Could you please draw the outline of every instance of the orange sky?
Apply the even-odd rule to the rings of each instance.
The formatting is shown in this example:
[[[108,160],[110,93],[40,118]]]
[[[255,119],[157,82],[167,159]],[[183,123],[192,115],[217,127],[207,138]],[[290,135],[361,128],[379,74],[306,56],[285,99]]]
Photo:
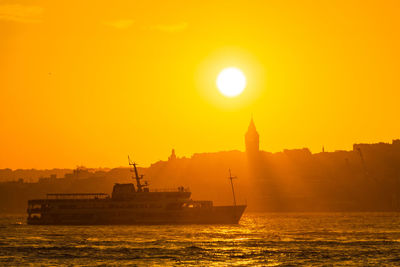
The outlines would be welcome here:
[[[387,142],[400,137],[399,109],[400,1],[167,1],[54,1],[0,1],[0,168],[43,168],[85,166],[92,167],[113,167],[126,165],[128,153],[143,166],[167,157],[173,147],[179,156],[189,156],[194,153],[237,149],[244,150],[244,135],[252,113],[261,138],[261,149],[274,152],[289,148],[309,147],[313,152],[319,152],[324,144],[326,150],[349,149],[356,142]],[[233,99],[224,97],[217,91],[215,80],[219,70],[230,66],[240,68],[247,77],[248,85],[243,94]]]

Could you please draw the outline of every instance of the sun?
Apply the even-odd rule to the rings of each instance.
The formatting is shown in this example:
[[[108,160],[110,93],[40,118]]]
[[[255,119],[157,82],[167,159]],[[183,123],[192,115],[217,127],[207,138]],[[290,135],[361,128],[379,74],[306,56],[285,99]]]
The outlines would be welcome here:
[[[242,93],[246,86],[246,78],[242,71],[239,69],[234,67],[230,67],[222,70],[219,74],[216,81],[219,91],[224,95],[228,97],[234,97],[239,95]]]

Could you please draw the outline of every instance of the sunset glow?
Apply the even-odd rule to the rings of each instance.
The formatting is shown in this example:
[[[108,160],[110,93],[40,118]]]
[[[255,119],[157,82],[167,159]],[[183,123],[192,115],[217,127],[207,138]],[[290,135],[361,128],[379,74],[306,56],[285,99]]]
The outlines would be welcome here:
[[[86,166],[120,166],[126,164],[126,154],[136,154],[145,167],[168,156],[174,147],[178,156],[189,156],[200,151],[243,150],[243,135],[252,113],[256,119],[259,132],[265,135],[259,147],[273,153],[284,149],[307,147],[312,151],[349,149],[357,142],[389,142],[399,136],[398,107],[400,80],[398,76],[400,18],[398,14],[400,2],[391,0],[381,4],[376,1],[284,1],[206,1],[201,3],[180,1],[152,3],[122,0],[109,1],[58,1],[40,0],[14,4],[11,0],[0,4],[0,28],[3,36],[0,45],[0,103],[1,139],[0,168],[40,168]],[[215,84],[220,71],[233,66],[245,74],[246,88],[234,98],[237,91],[222,90]]]
[[[76,0],[0,0],[0,265],[15,266],[226,266],[400,266],[400,104],[400,0],[367,1],[363,0],[318,1],[314,0],[217,0],[188,1]]]

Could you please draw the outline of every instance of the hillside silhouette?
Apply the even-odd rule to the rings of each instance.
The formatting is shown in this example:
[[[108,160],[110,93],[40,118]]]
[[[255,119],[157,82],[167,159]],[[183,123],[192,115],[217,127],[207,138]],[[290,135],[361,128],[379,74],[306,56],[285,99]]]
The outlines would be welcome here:
[[[147,168],[138,168],[150,185],[150,189],[176,188],[180,186],[189,187],[192,192],[192,198],[199,200],[213,200],[215,204],[231,204],[233,200],[228,178],[230,169],[239,179],[234,180],[236,194],[238,203],[247,202],[249,211],[396,211],[400,209],[400,140],[395,140],[391,143],[363,144],[355,144],[352,151],[323,152],[312,154],[307,148],[290,150],[274,153],[259,151],[259,135],[254,124],[252,120],[245,136],[246,151],[227,151],[211,153],[198,153],[189,158],[179,158],[173,150],[168,160],[156,162]],[[114,183],[124,183],[133,182],[129,168],[99,169],[91,169],[80,167],[74,170],[66,169],[42,170],[0,170],[0,204],[0,212],[25,212],[27,199],[45,198],[47,193],[91,193],[100,192],[111,193]]]

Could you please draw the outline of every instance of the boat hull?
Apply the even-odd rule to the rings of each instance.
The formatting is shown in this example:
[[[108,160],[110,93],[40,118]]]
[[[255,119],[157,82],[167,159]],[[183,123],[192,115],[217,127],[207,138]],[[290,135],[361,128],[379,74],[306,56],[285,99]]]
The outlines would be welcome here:
[[[149,211],[141,211],[125,209],[117,210],[109,209],[111,210],[92,211],[86,210],[71,210],[68,212],[59,213],[55,212],[42,213],[40,217],[34,217],[28,218],[27,223],[33,225],[148,225],[171,224],[237,224],[239,221],[246,207],[245,205],[238,205],[236,206],[215,206],[208,208],[190,208],[179,210],[169,210],[153,212]]]

